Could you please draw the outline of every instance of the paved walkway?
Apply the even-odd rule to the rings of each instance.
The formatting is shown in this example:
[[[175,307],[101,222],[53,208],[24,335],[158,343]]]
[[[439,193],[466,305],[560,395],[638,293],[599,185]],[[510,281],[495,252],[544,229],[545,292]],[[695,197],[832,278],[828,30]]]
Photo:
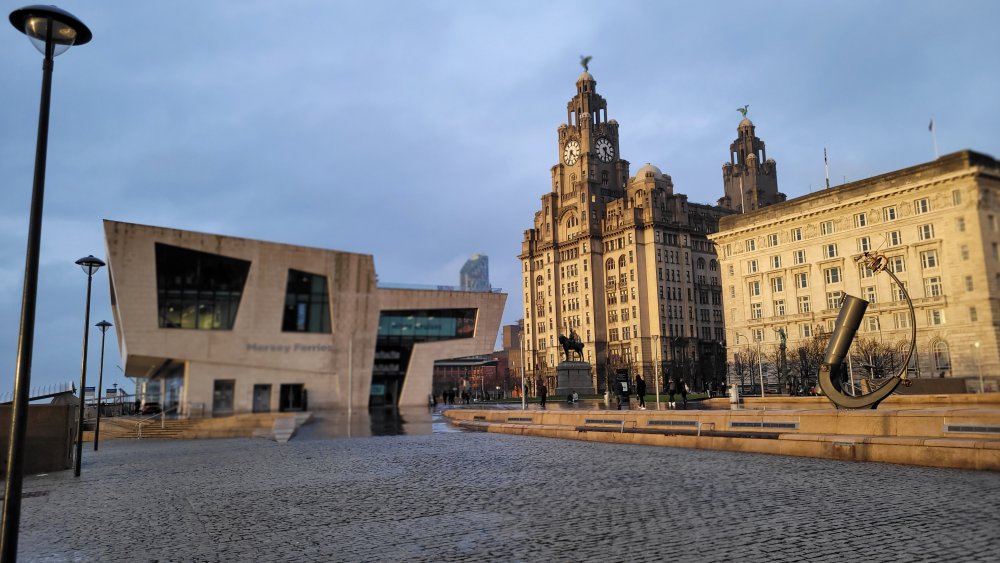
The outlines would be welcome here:
[[[482,433],[438,433],[426,435],[291,441],[283,445],[260,439],[181,441],[107,441],[98,453],[86,450],[81,479],[68,471],[26,478],[19,548],[21,561],[791,561],[997,561],[1000,554],[1000,474],[732,453],[566,441]]]

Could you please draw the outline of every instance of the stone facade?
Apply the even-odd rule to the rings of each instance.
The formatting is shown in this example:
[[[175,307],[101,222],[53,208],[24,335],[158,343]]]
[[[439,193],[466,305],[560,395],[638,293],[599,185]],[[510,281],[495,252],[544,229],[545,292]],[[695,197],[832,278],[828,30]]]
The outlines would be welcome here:
[[[910,336],[909,313],[899,289],[887,274],[873,274],[856,261],[865,250],[884,254],[914,303],[917,334],[917,367],[910,377],[965,377],[970,389],[978,389],[980,368],[988,375],[1000,372],[1000,249],[1000,164],[990,156],[964,150],[927,163],[839,186],[721,220],[719,232],[710,236],[719,252],[729,339],[728,361],[762,355],[764,364],[776,364],[782,329],[787,339],[788,366],[799,363],[798,350],[819,334],[831,332],[839,310],[840,298],[846,293],[871,301],[857,338],[867,338],[898,350],[907,346]],[[779,368],[773,367],[766,374],[772,384]]]
[[[786,196],[778,191],[777,180],[777,166],[774,159],[767,158],[765,143],[755,135],[755,126],[749,119],[744,117],[737,127],[737,138],[730,146],[730,161],[723,165],[724,196],[717,201],[719,206],[732,210],[742,212],[752,211],[786,200]]]
[[[689,203],[685,195],[675,193],[671,177],[649,163],[639,169],[634,177],[629,174],[629,162],[620,158],[618,122],[608,118],[606,101],[596,91],[596,80],[586,71],[576,81],[576,94],[567,104],[567,122],[558,127],[556,148],[559,162],[551,168],[551,190],[543,195],[531,228],[525,231],[521,253],[524,302],[523,354],[526,376],[556,389],[556,368],[562,354],[557,337],[575,331],[584,343],[584,360],[593,367],[594,389],[604,391],[609,368],[627,366],[651,383],[672,373],[699,388],[720,372],[724,336],[720,274],[714,248],[705,236],[716,230],[719,218],[732,212],[715,206]]]

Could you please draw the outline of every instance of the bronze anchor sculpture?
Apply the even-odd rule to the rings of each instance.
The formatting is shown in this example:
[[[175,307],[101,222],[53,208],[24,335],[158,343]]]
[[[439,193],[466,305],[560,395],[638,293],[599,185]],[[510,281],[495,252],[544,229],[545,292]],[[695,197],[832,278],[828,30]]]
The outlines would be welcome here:
[[[907,370],[915,349],[916,335],[915,313],[912,302],[904,286],[891,270],[887,269],[888,261],[885,256],[871,252],[866,252],[856,260],[864,264],[876,274],[883,272],[888,274],[898,286],[909,308],[911,333],[910,344],[906,357],[899,372],[873,390],[856,394],[849,394],[844,391],[843,384],[846,379],[844,359],[847,355],[857,330],[862,321],[868,302],[860,298],[845,294],[840,311],[823,360],[819,370],[819,384],[826,396],[839,408],[851,409],[876,408],[880,402],[894,392],[899,385],[910,386],[911,382],[907,376]]]

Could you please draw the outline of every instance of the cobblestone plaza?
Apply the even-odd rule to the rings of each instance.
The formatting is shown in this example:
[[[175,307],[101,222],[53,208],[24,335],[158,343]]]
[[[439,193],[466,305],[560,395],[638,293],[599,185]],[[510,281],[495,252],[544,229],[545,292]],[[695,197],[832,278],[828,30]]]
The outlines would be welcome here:
[[[87,449],[80,480],[68,471],[26,478],[19,549],[21,561],[905,561],[996,561],[1000,553],[1000,475],[994,473],[719,452],[592,443],[481,433],[437,432],[431,434],[327,439],[297,438],[283,445],[261,439],[178,441],[109,440],[96,454]]]

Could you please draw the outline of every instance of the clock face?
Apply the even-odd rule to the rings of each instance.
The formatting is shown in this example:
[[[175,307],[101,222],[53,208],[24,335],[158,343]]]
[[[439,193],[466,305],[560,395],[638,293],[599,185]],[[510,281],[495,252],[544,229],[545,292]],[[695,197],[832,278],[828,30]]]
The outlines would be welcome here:
[[[606,138],[603,137],[598,139],[595,146],[597,151],[598,156],[602,161],[607,162],[613,161],[614,156],[614,149],[612,143]]]
[[[564,152],[564,160],[566,164],[571,165],[576,163],[580,154],[580,146],[579,142],[575,140],[571,140],[565,145]]]

